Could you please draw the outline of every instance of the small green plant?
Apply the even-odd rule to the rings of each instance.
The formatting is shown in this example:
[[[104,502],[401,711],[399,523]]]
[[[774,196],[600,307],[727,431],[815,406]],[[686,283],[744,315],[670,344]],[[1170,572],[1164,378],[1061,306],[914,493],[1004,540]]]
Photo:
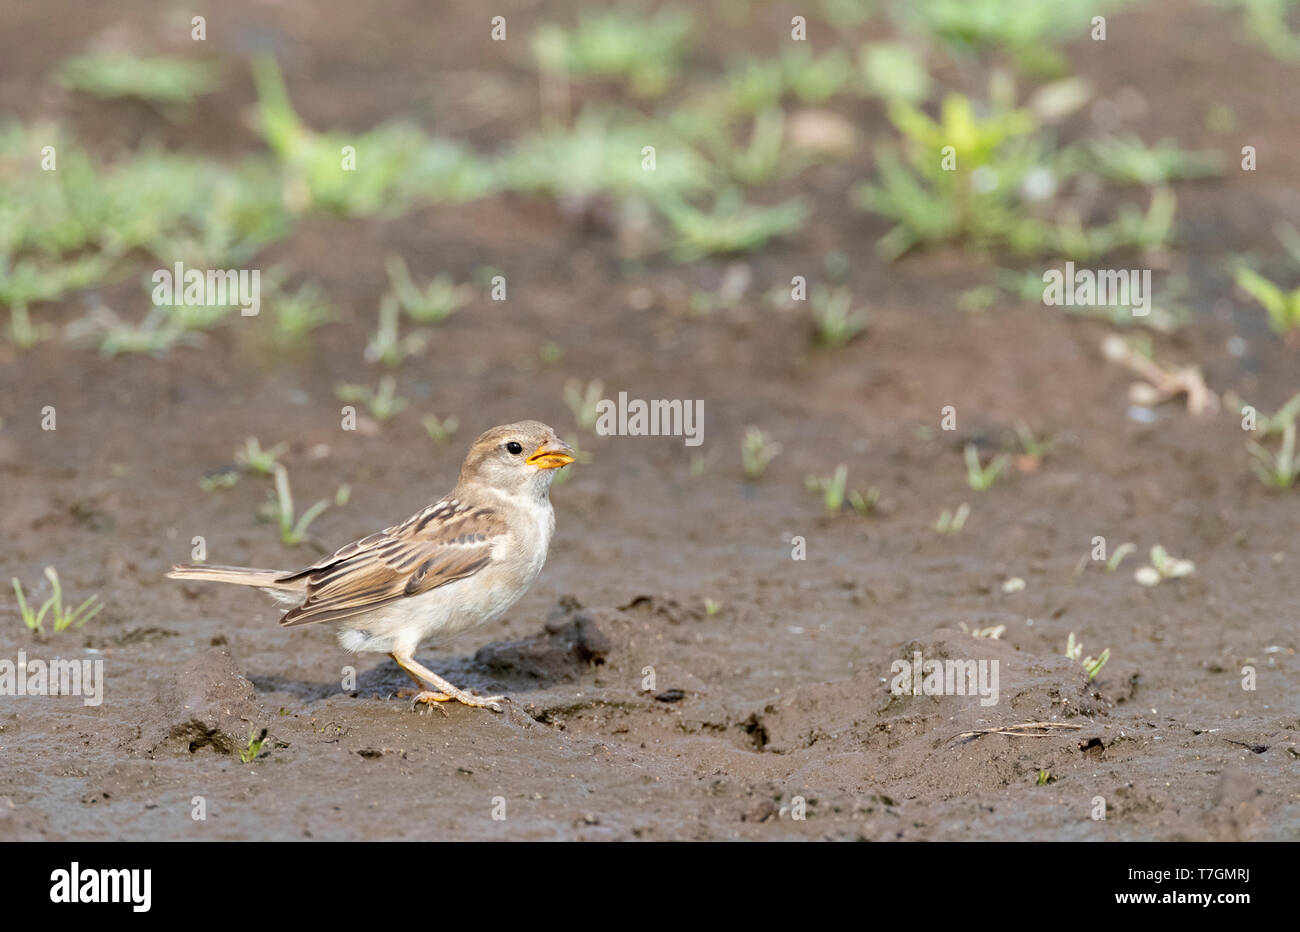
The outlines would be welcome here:
[[[335,394],[342,401],[352,403],[359,402],[365,404],[371,416],[378,421],[386,421],[407,407],[408,400],[396,394],[396,379],[392,376],[384,376],[379,381],[377,390],[368,386],[351,383],[343,383],[335,386]]]
[[[578,379],[567,379],[563,389],[564,399],[570,410],[579,429],[589,431],[593,429],[598,419],[597,409],[604,391],[604,383],[598,380],[592,380],[584,386]]]
[[[999,454],[994,457],[987,466],[981,466],[978,450],[974,444],[967,444],[964,449],[964,457],[967,470],[967,481],[971,489],[978,491],[986,490],[994,484],[1010,464],[1011,458],[1005,454]]]
[[[305,125],[292,106],[277,63],[267,56],[253,61],[253,74],[258,96],[258,129],[283,169],[282,201],[293,215],[317,208],[348,216],[396,215],[416,203],[435,201],[462,201],[481,196],[496,187],[495,171],[465,147],[445,139],[428,137],[419,127],[406,123],[384,124],[362,133],[318,132]],[[364,154],[364,171],[344,170],[340,155],[346,148]]]
[[[1173,139],[1165,139],[1153,146],[1148,146],[1135,134],[1111,136],[1089,143],[1087,149],[1094,166],[1103,177],[1120,182],[1148,185],[1162,185],[1174,180],[1199,178],[1220,174],[1222,170],[1222,158],[1216,151],[1191,152],[1183,151]]]
[[[1116,547],[1105,565],[1108,572],[1116,572],[1123,560],[1131,553],[1135,552],[1137,548],[1135,544],[1131,542],[1126,542]]]
[[[755,114],[748,146],[734,146],[728,134],[722,133],[705,137],[712,142],[707,147],[717,163],[724,166],[731,177],[741,184],[751,186],[768,182],[799,167],[792,155],[782,146],[785,135],[785,118],[780,108],[774,107]]]
[[[28,349],[49,338],[52,333],[52,327],[32,323],[27,307],[21,303],[10,307],[10,324],[8,336],[12,343],[19,349]]]
[[[267,739],[268,730],[264,728],[259,732],[255,729],[250,729],[248,741],[246,747],[239,750],[239,757],[242,763],[247,764],[253,762],[259,755]]]
[[[427,344],[427,335],[421,331],[415,331],[403,336],[399,335],[400,321],[399,301],[394,295],[386,293],[381,297],[377,328],[364,350],[363,358],[368,362],[379,362],[391,368],[399,365],[405,360],[422,352]]]
[[[69,612],[63,604],[61,586],[57,572],[53,566],[45,567],[44,573],[51,586],[51,595],[36,612],[29,607],[20,582],[16,577],[11,580],[16,595],[21,616],[27,628],[41,638],[45,635],[43,624],[45,617],[49,614],[54,634],[70,628],[81,628],[103,609],[103,604],[97,595],[93,595]]]
[[[1069,632],[1065,655],[1070,659],[1080,663],[1088,673],[1089,680],[1094,679],[1108,661],[1110,654],[1109,648],[1103,650],[1100,656],[1094,659],[1090,656],[1084,657],[1082,643],[1076,642],[1074,632]]]
[[[879,491],[873,487],[864,492],[847,489],[848,467],[841,463],[830,476],[808,476],[805,480],[805,487],[810,493],[822,495],[824,511],[828,514],[838,514],[847,502],[854,511],[860,514],[866,514],[873,511],[879,499]]]
[[[666,90],[678,71],[682,57],[690,47],[693,18],[689,12],[679,8],[665,7],[652,15],[643,15],[633,10],[617,9],[597,14],[582,15],[574,28],[568,29],[552,24],[542,24],[534,33],[533,48],[539,67],[545,73],[564,80],[571,76],[622,79],[635,95],[645,97],[658,96]]]
[[[888,101],[897,100],[912,104],[919,103],[929,95],[932,82],[921,53],[909,45],[892,42],[875,42],[862,46],[859,55],[859,66],[862,77],[863,90]]]
[[[273,474],[278,465],[279,458],[287,451],[288,447],[287,443],[280,443],[268,449],[263,449],[256,437],[251,436],[246,439],[242,448],[237,448],[235,452],[235,459],[238,464],[257,474],[269,476]]]
[[[65,329],[66,337],[75,343],[89,343],[97,346],[101,356],[114,357],[123,353],[148,355],[157,358],[163,358],[176,346],[199,346],[203,339],[202,334],[188,330],[185,325],[169,317],[164,308],[152,307],[138,324],[122,320],[111,309],[99,304],[81,318],[71,322]]]
[[[438,275],[422,290],[414,283],[403,257],[392,254],[385,262],[386,269],[393,292],[404,311],[414,320],[420,323],[440,323],[472,301],[474,291],[473,286],[468,284],[456,285],[453,278],[447,274]]]
[[[817,340],[821,345],[834,348],[845,345],[865,329],[870,319],[864,311],[852,311],[853,295],[847,286],[830,289],[818,286],[813,288],[810,298]]]
[[[213,65],[167,56],[138,56],[115,52],[98,52],[69,59],[62,63],[56,74],[58,81],[67,88],[103,98],[133,97],[162,107],[167,111],[191,106],[196,98],[215,89],[218,83],[218,71]]]
[[[1281,489],[1289,489],[1300,475],[1300,462],[1296,457],[1296,425],[1292,420],[1283,426],[1280,447],[1276,453],[1271,452],[1261,445],[1252,441],[1248,443],[1248,449],[1252,457],[1251,466],[1266,487]]]
[[[335,312],[323,288],[317,282],[305,282],[294,291],[290,292],[274,289],[268,303],[274,323],[276,337],[288,343],[298,342],[313,330],[333,321]]]
[[[430,438],[440,445],[445,445],[456,432],[459,426],[458,418],[454,416],[448,416],[440,420],[436,415],[429,413],[422,418],[422,423]]]
[[[896,225],[876,246],[883,257],[892,261],[918,245],[957,239],[984,246],[1012,239],[1014,228],[1028,226],[1019,201],[1022,180],[1041,158],[1030,137],[1037,124],[1030,111],[999,106],[982,115],[968,97],[950,94],[942,103],[938,122],[919,109],[896,98],[889,106],[889,116],[904,138],[904,154],[883,146],[877,153],[878,176],[876,182],[858,188],[853,195],[859,206],[893,220]],[[1042,236],[1041,229],[1014,232],[1014,237],[1029,243]]]
[[[310,526],[331,504],[328,499],[319,500],[309,508],[295,521],[295,509],[287,470],[280,464],[274,466],[275,490],[270,498],[269,509],[277,521],[282,544],[286,546],[296,546],[304,540]]]
[[[1052,445],[1051,440],[1045,436],[1041,437],[1036,437],[1029,425],[1025,421],[1021,420],[1014,425],[1014,430],[1024,455],[1039,461],[1045,458]]]
[[[1270,328],[1292,347],[1300,347],[1300,287],[1287,291],[1247,267],[1239,267],[1235,274],[1236,284],[1265,308],[1269,316]]]
[[[842,49],[837,48],[820,57],[814,57],[806,43],[795,43],[782,52],[781,63],[784,73],[784,84],[801,102],[809,104],[823,103],[847,86],[854,74],[854,67],[850,56]]]
[[[704,598],[704,606],[706,617],[712,617],[718,614],[722,608],[722,603],[711,598]]]
[[[1262,412],[1257,412],[1256,426],[1262,433],[1266,437],[1282,433],[1287,425],[1294,425],[1300,414],[1300,393],[1297,393],[1279,408],[1274,414],[1268,415]]]
[[[772,460],[782,452],[782,446],[757,426],[752,425],[747,428],[741,443],[742,463],[745,476],[752,480],[761,477]]]
[[[1172,557],[1162,545],[1157,544],[1150,549],[1150,565],[1139,568],[1135,573],[1135,579],[1139,584],[1150,587],[1158,585],[1164,580],[1180,578],[1191,575],[1195,569],[1194,563],[1189,560]]]
[[[200,478],[199,487],[205,492],[211,493],[219,490],[233,487],[239,481],[239,472],[235,470],[221,470]]]
[[[963,503],[954,511],[944,508],[934,526],[934,530],[941,535],[955,535],[961,533],[970,514],[970,509],[968,503]]]
[[[1040,769],[1037,774],[1036,783],[1037,786],[1042,786],[1047,785],[1050,780],[1052,779],[1050,773],[1044,769]]]
[[[675,234],[674,256],[681,261],[694,261],[709,255],[746,252],[759,248],[775,237],[796,232],[803,227],[809,212],[807,205],[800,199],[794,198],[770,207],[745,204],[737,191],[730,189],[718,195],[712,210],[703,210],[682,202],[664,198],[659,205]]]

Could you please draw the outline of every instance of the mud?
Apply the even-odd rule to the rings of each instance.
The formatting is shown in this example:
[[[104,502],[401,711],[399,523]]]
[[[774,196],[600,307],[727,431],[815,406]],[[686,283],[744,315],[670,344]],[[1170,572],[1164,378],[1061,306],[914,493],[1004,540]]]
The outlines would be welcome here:
[[[1100,356],[1104,325],[1028,304],[971,316],[956,309],[956,293],[982,280],[982,262],[941,249],[882,266],[870,249],[885,227],[848,207],[842,192],[871,169],[867,149],[850,162],[799,176],[816,213],[804,236],[744,260],[753,282],[737,307],[692,317],[683,295],[719,283],[731,259],[684,265],[653,256],[629,276],[611,236],[539,200],[512,195],[416,211],[392,222],[313,219],[269,252],[320,279],[345,311],[299,351],[273,350],[236,324],[166,358],[103,358],[53,342],[22,353],[0,345],[0,566],[31,584],[53,563],[70,598],[98,591],[109,607],[84,630],[33,642],[10,600],[0,606],[0,655],[103,659],[106,699],[0,697],[0,839],[1197,839],[1295,839],[1300,832],[1299,495],[1269,493],[1252,476],[1235,414],[1196,421],[1172,403],[1147,425],[1128,417],[1128,376]],[[455,707],[417,712],[395,695],[407,679],[389,658],[345,655],[326,629],[283,630],[260,594],[163,579],[201,533],[213,562],[292,568],[316,559],[312,545],[286,551],[256,515],[266,484],[249,478],[211,495],[197,486],[247,436],[286,442],[296,498],[307,504],[350,482],[353,498],[312,525],[312,538],[330,548],[405,517],[451,488],[468,437],[491,425],[531,416],[573,433],[561,388],[571,376],[640,398],[704,398],[706,471],[698,476],[679,438],[583,437],[594,458],[554,491],[558,528],[542,578],[502,622],[421,652],[420,660],[462,687],[512,697],[505,714]],[[385,3],[386,15],[315,16],[302,4],[225,3],[208,45],[233,63],[224,90],[202,101],[184,133],[146,109],[23,91],[128,11],[147,40],[166,47],[161,3],[11,6],[0,31],[1,105],[26,119],[58,112],[105,154],[148,136],[197,151],[239,154],[259,145],[240,120],[253,94],[240,62],[254,36],[276,42],[295,106],[314,125],[364,127],[405,112],[490,152],[535,121],[536,84],[525,67],[490,68],[456,31],[478,27],[480,6],[453,2],[434,29],[422,3]],[[1224,250],[1276,249],[1264,217],[1300,220],[1300,95],[1277,93],[1294,75],[1240,38],[1219,10],[1160,2],[1126,19],[1109,41],[1066,50],[1105,97],[1135,87],[1149,104],[1142,135],[1221,149],[1234,165],[1239,141],[1202,128],[1209,98],[1233,105],[1269,169],[1178,185],[1181,244],[1174,263],[1191,278],[1192,325],[1155,343],[1161,358],[1202,364],[1209,385],[1273,410],[1300,387],[1300,366],[1220,272]],[[377,379],[359,360],[391,251],[404,254],[417,278],[491,265],[512,270],[510,303],[479,302],[442,324],[438,345],[396,372],[412,407],[370,434],[340,432],[333,383]],[[847,281],[874,314],[869,334],[835,353],[812,348],[805,316],[768,310],[759,296],[834,250],[852,257]],[[890,694],[891,663],[923,657],[998,660],[1000,700]],[[1043,462],[979,493],[966,487],[961,449],[972,441],[990,454],[1020,419],[1055,440]],[[1113,574],[1085,558],[1096,534],[1194,559],[1195,574],[1148,590],[1133,582],[1134,557]],[[879,513],[826,518],[802,480],[848,463],[850,486],[880,488]],[[738,442],[752,422],[785,446],[759,482],[744,480]],[[715,65],[759,34],[718,27],[691,67]],[[1069,633],[1112,657],[1095,681],[1062,654]],[[424,410],[458,414],[464,427],[446,448],[433,445],[419,423]],[[485,115],[452,91],[486,70],[500,106]],[[1029,721],[1081,726],[1040,737],[963,733]],[[961,535],[937,536],[934,519],[965,501],[972,514]],[[566,10],[506,4],[512,32]],[[866,139],[888,131],[880,108],[859,104],[851,116]],[[960,410],[955,435],[934,429],[945,404]],[[537,348],[551,340],[565,350],[560,363],[541,363]],[[83,312],[76,298],[46,311],[60,322]],[[37,411],[57,405],[58,431],[41,431]],[[238,755],[265,728],[265,744],[250,764]],[[999,641],[968,636],[967,629],[1007,626]],[[1258,690],[1241,689],[1243,666],[1258,670]],[[794,535],[806,539],[807,560],[791,560]],[[1233,333],[1246,340],[1242,356],[1224,350]]]

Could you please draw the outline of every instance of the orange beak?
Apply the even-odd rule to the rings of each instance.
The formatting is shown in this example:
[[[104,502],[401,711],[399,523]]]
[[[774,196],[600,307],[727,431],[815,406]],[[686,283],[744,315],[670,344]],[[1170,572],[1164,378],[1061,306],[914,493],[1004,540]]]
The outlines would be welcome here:
[[[548,469],[562,467],[574,462],[572,451],[566,444],[560,443],[549,446],[545,444],[540,447],[531,455],[527,458],[526,462],[540,469]]]

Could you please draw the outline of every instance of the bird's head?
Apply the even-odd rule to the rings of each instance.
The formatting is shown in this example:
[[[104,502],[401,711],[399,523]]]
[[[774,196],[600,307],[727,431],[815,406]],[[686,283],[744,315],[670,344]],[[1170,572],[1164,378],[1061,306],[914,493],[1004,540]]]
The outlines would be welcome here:
[[[481,434],[471,447],[462,467],[460,483],[482,483],[505,493],[532,492],[540,496],[546,495],[556,470],[574,462],[574,449],[559,439],[552,427],[537,421],[527,420],[493,428]]]

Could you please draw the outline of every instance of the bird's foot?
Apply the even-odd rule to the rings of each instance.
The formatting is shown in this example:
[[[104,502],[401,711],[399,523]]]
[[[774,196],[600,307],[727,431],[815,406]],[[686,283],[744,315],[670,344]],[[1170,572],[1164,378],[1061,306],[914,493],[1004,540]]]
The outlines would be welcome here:
[[[439,690],[421,689],[403,689],[398,691],[397,695],[402,698],[412,698],[412,709],[422,704],[427,705],[455,701],[473,708],[487,708],[499,713],[503,711],[502,702],[510,701],[505,696],[480,697],[466,691],[452,687],[450,690],[443,688]],[[446,714],[446,710],[438,707]]]

